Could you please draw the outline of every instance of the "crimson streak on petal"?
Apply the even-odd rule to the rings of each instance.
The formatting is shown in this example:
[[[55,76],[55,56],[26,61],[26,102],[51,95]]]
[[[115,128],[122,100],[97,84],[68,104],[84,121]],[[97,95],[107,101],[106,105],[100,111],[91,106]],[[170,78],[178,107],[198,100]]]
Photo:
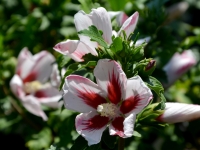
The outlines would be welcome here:
[[[134,96],[136,97],[132,96],[123,101],[120,108],[120,111],[124,114],[128,113],[134,109],[138,106],[140,105],[140,101],[142,100],[140,96],[138,95]]]
[[[120,136],[121,137],[125,136],[124,135],[124,128],[123,130],[124,124],[123,126],[124,118],[122,117],[116,117],[112,122],[113,127],[114,127],[117,132],[116,134]]]
[[[92,118],[88,120],[83,120],[82,125],[83,125],[86,127],[81,130],[88,130],[90,131],[97,130],[103,127],[108,124],[109,120],[109,118],[107,117],[103,117],[99,115],[97,115]]]
[[[97,109],[98,105],[105,103],[106,103],[106,101],[102,96],[97,93],[92,92],[94,91],[89,91],[85,89],[83,90],[85,91],[82,91],[78,90],[78,97],[84,100],[85,103],[90,106],[96,109]]]
[[[109,74],[109,80],[110,82],[107,87],[108,93],[108,98],[112,103],[117,104],[121,101],[121,94],[122,96],[121,87],[119,81],[119,80],[115,74],[113,69],[112,74]]]
[[[26,76],[23,80],[24,83],[33,81],[37,79],[37,73],[36,72],[32,72]]]

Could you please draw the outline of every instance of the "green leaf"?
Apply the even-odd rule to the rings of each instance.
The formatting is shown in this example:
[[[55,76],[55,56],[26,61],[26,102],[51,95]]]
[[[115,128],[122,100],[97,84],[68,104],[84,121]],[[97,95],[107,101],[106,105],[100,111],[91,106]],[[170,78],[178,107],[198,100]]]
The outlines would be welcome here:
[[[82,136],[78,136],[75,141],[73,145],[70,149],[71,150],[85,150],[85,149],[87,146],[87,142]]]
[[[102,150],[101,146],[99,145],[101,144],[97,144],[90,146],[85,149],[86,150]]]
[[[123,49],[122,39],[120,37],[116,37],[113,41],[111,49],[115,52],[119,51]]]
[[[93,3],[92,0],[78,0],[81,4],[81,8],[83,9],[80,9],[85,11],[83,12],[90,13],[91,9],[100,7],[101,6],[97,3]]]
[[[102,31],[100,31],[93,25],[91,26],[88,27],[90,28],[82,30],[77,33],[83,35],[90,37],[91,41],[96,41],[98,43],[100,43],[98,44],[106,48],[110,47],[108,45],[104,40],[102,36]]]
[[[56,146],[55,148],[52,144],[48,150],[56,150]]]
[[[161,109],[164,109],[165,108],[165,104],[166,100],[163,94],[164,93],[164,89],[161,83],[155,78],[151,76],[149,76],[147,86],[148,84],[148,86],[151,90],[155,91],[157,95],[158,95],[161,100],[161,101],[160,105],[159,105]]]
[[[64,66],[68,64],[71,59],[70,57],[64,55],[60,55],[57,60],[57,61],[59,65],[59,67],[63,68]]]
[[[142,136],[139,132],[135,131],[133,132],[133,136],[139,137],[143,137]]]
[[[102,141],[111,149],[113,149],[115,146],[117,142],[117,137],[115,136],[110,136],[108,129],[107,131],[106,129],[103,133],[102,137]]]
[[[96,66],[97,62],[95,61],[89,61],[89,62],[83,65],[80,65],[82,66],[78,68],[77,71],[78,71],[84,68],[89,67],[94,68]]]
[[[61,90],[65,81],[65,78],[69,75],[71,74],[78,69],[78,67],[79,63],[74,63],[70,65],[69,65],[65,73],[60,85],[60,90]]]
[[[30,149],[31,150],[38,150],[43,149],[49,147],[50,144],[52,139],[50,138],[52,137],[51,130],[49,128],[45,128],[42,130],[37,134],[34,134],[30,140],[26,143],[27,145]]]

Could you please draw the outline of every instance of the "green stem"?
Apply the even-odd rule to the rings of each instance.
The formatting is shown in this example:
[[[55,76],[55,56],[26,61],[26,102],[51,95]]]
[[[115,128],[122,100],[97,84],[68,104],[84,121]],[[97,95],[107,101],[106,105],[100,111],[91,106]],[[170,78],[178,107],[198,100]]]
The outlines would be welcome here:
[[[119,137],[118,142],[118,150],[124,150],[124,146],[125,140],[124,138]]]

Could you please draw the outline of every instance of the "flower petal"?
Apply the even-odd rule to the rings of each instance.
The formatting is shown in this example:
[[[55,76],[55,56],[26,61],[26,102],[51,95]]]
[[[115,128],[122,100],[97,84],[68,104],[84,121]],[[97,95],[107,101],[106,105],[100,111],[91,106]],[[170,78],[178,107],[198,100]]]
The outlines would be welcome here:
[[[23,81],[26,82],[30,82],[36,80],[40,81],[41,82],[46,82],[49,78],[52,71],[52,64],[55,60],[54,56],[48,52],[46,51],[41,51],[41,52],[36,54],[36,55],[33,56],[33,60],[31,60],[35,63],[34,64],[31,68],[31,70],[28,75],[23,78]],[[26,63],[26,62],[27,61],[23,62]]]
[[[151,37],[149,36],[147,37],[146,37],[142,39],[137,40],[135,44],[135,46],[139,46],[145,42],[148,43],[151,39]]]
[[[117,24],[121,27],[123,24],[128,18],[128,16],[122,11],[108,11],[108,13],[111,19],[114,19],[112,18],[116,17]]]
[[[20,75],[21,66],[26,59],[31,59],[32,57],[32,55],[29,51],[27,47],[26,47],[22,49],[18,57],[18,58],[17,62],[18,60],[16,71],[17,74]]]
[[[25,108],[31,113],[37,116],[39,116],[43,118],[43,120],[47,121],[46,120],[48,119],[46,115],[42,109],[39,101],[38,100],[38,99],[31,95],[29,95],[24,97],[23,96],[23,100],[22,103]]]
[[[118,33],[118,35],[121,35],[122,30],[124,30],[128,38],[131,32],[132,33],[135,29],[139,16],[139,14],[140,13],[136,12],[126,20],[123,24]]]
[[[130,114],[129,116],[125,118],[121,117],[115,118],[112,122],[109,127],[110,135],[117,135],[124,138],[131,137],[133,134],[134,128],[134,124],[136,117],[136,115],[134,114]]]
[[[58,88],[61,82],[61,79],[60,74],[58,69],[58,65],[57,64],[53,64],[52,67],[52,72],[50,76],[50,79],[51,85],[57,88]],[[65,71],[65,69],[62,69],[61,72],[62,75],[64,75]]]
[[[38,90],[35,94],[34,92],[34,95],[40,102],[41,103],[53,108],[57,108],[61,106],[63,104],[58,101],[62,98],[62,92],[58,91],[59,90],[55,88],[50,86],[51,87],[46,87],[48,88]]]
[[[83,136],[88,142],[88,146],[99,143],[100,142],[103,131],[105,130],[107,126],[106,126],[109,122],[109,118],[107,117],[103,117],[99,115],[95,112],[91,112],[87,113],[83,113],[79,114],[76,118],[76,128],[77,132]]]
[[[67,55],[76,61],[79,62],[83,61],[82,57],[86,54],[91,53],[94,55],[97,55],[95,48],[95,45],[94,47],[95,53],[93,53],[93,50],[89,47],[83,43],[77,40],[66,40],[66,41],[58,43],[58,44],[54,46],[54,50],[55,50],[60,53],[64,55]]]
[[[126,76],[121,67],[117,62],[112,60],[106,59],[101,59],[103,60],[99,60],[94,70],[94,75],[98,84],[104,92],[110,101],[115,104],[118,104],[121,100],[124,94],[125,89],[125,85],[127,80]]]
[[[77,30],[78,32],[85,29],[88,29],[89,26],[93,25],[92,21],[89,17],[88,14],[87,14],[83,11],[79,11],[79,12],[75,14],[74,18],[74,22]],[[81,35],[79,35],[80,41],[82,42],[89,47],[91,54],[95,55],[96,56],[98,55],[95,48],[99,47],[98,46],[97,42],[91,41],[89,37]]]
[[[119,25],[120,26],[122,26],[125,21],[129,18],[124,12],[122,12],[116,17],[118,18],[116,18]]]
[[[25,94],[25,93],[23,89],[23,83],[20,77],[16,74],[15,74],[11,80],[10,82],[10,86],[11,90],[14,94],[16,97],[20,98],[26,95]]]
[[[138,113],[147,105],[152,98],[153,96],[150,89],[148,88],[139,76],[135,76],[129,79],[128,78],[126,89],[126,94],[122,103],[120,107],[120,111],[124,114],[128,115],[133,112],[137,114]]]
[[[83,11],[82,10],[80,11],[74,15],[74,21],[77,31],[78,32],[85,29],[88,29],[89,26],[93,25],[91,18],[87,15],[89,14],[87,14]]]
[[[165,71],[167,76],[168,82],[167,84],[163,83],[164,87],[169,87],[171,85],[186,72],[193,66],[197,63],[195,56],[191,50],[185,50],[182,54],[176,53],[173,56],[168,63],[164,66],[163,70]]]
[[[88,79],[81,76],[75,75],[70,75],[65,79],[65,83],[63,88],[64,92],[64,97],[63,95],[65,107],[68,109],[74,110],[80,112],[88,112],[94,110],[95,112],[99,104],[106,103],[106,100],[104,99],[100,89],[97,85]]]
[[[200,118],[200,105],[189,104],[179,103],[165,103],[166,106],[163,114],[158,117],[157,120],[162,122],[171,123],[175,123],[189,121],[194,120]]]
[[[110,136],[111,135],[117,135],[121,137],[122,137],[126,136],[124,134],[124,128],[123,123],[125,119],[123,118],[125,117],[116,117],[112,122],[109,127]]]
[[[97,29],[103,31],[103,35],[102,35],[105,41],[109,44],[113,43],[112,42],[112,38],[111,40],[112,34],[112,27],[110,18],[108,13],[105,8],[101,7],[100,7],[96,9],[92,9],[92,11],[89,15],[90,19],[91,18],[93,25],[97,27]]]

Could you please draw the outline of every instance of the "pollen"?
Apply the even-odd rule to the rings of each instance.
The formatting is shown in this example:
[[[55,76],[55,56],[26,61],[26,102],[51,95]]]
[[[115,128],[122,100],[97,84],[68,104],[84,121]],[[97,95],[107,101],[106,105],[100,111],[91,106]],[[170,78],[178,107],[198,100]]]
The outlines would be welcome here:
[[[105,104],[98,105],[97,110],[97,112],[99,112],[101,116],[108,117],[115,117],[116,116],[118,111],[116,110],[118,110],[117,106],[111,103],[103,103]]]
[[[24,84],[24,91],[29,94],[34,93],[39,90],[43,88],[43,85],[38,81],[31,81],[33,82],[28,82]]]

